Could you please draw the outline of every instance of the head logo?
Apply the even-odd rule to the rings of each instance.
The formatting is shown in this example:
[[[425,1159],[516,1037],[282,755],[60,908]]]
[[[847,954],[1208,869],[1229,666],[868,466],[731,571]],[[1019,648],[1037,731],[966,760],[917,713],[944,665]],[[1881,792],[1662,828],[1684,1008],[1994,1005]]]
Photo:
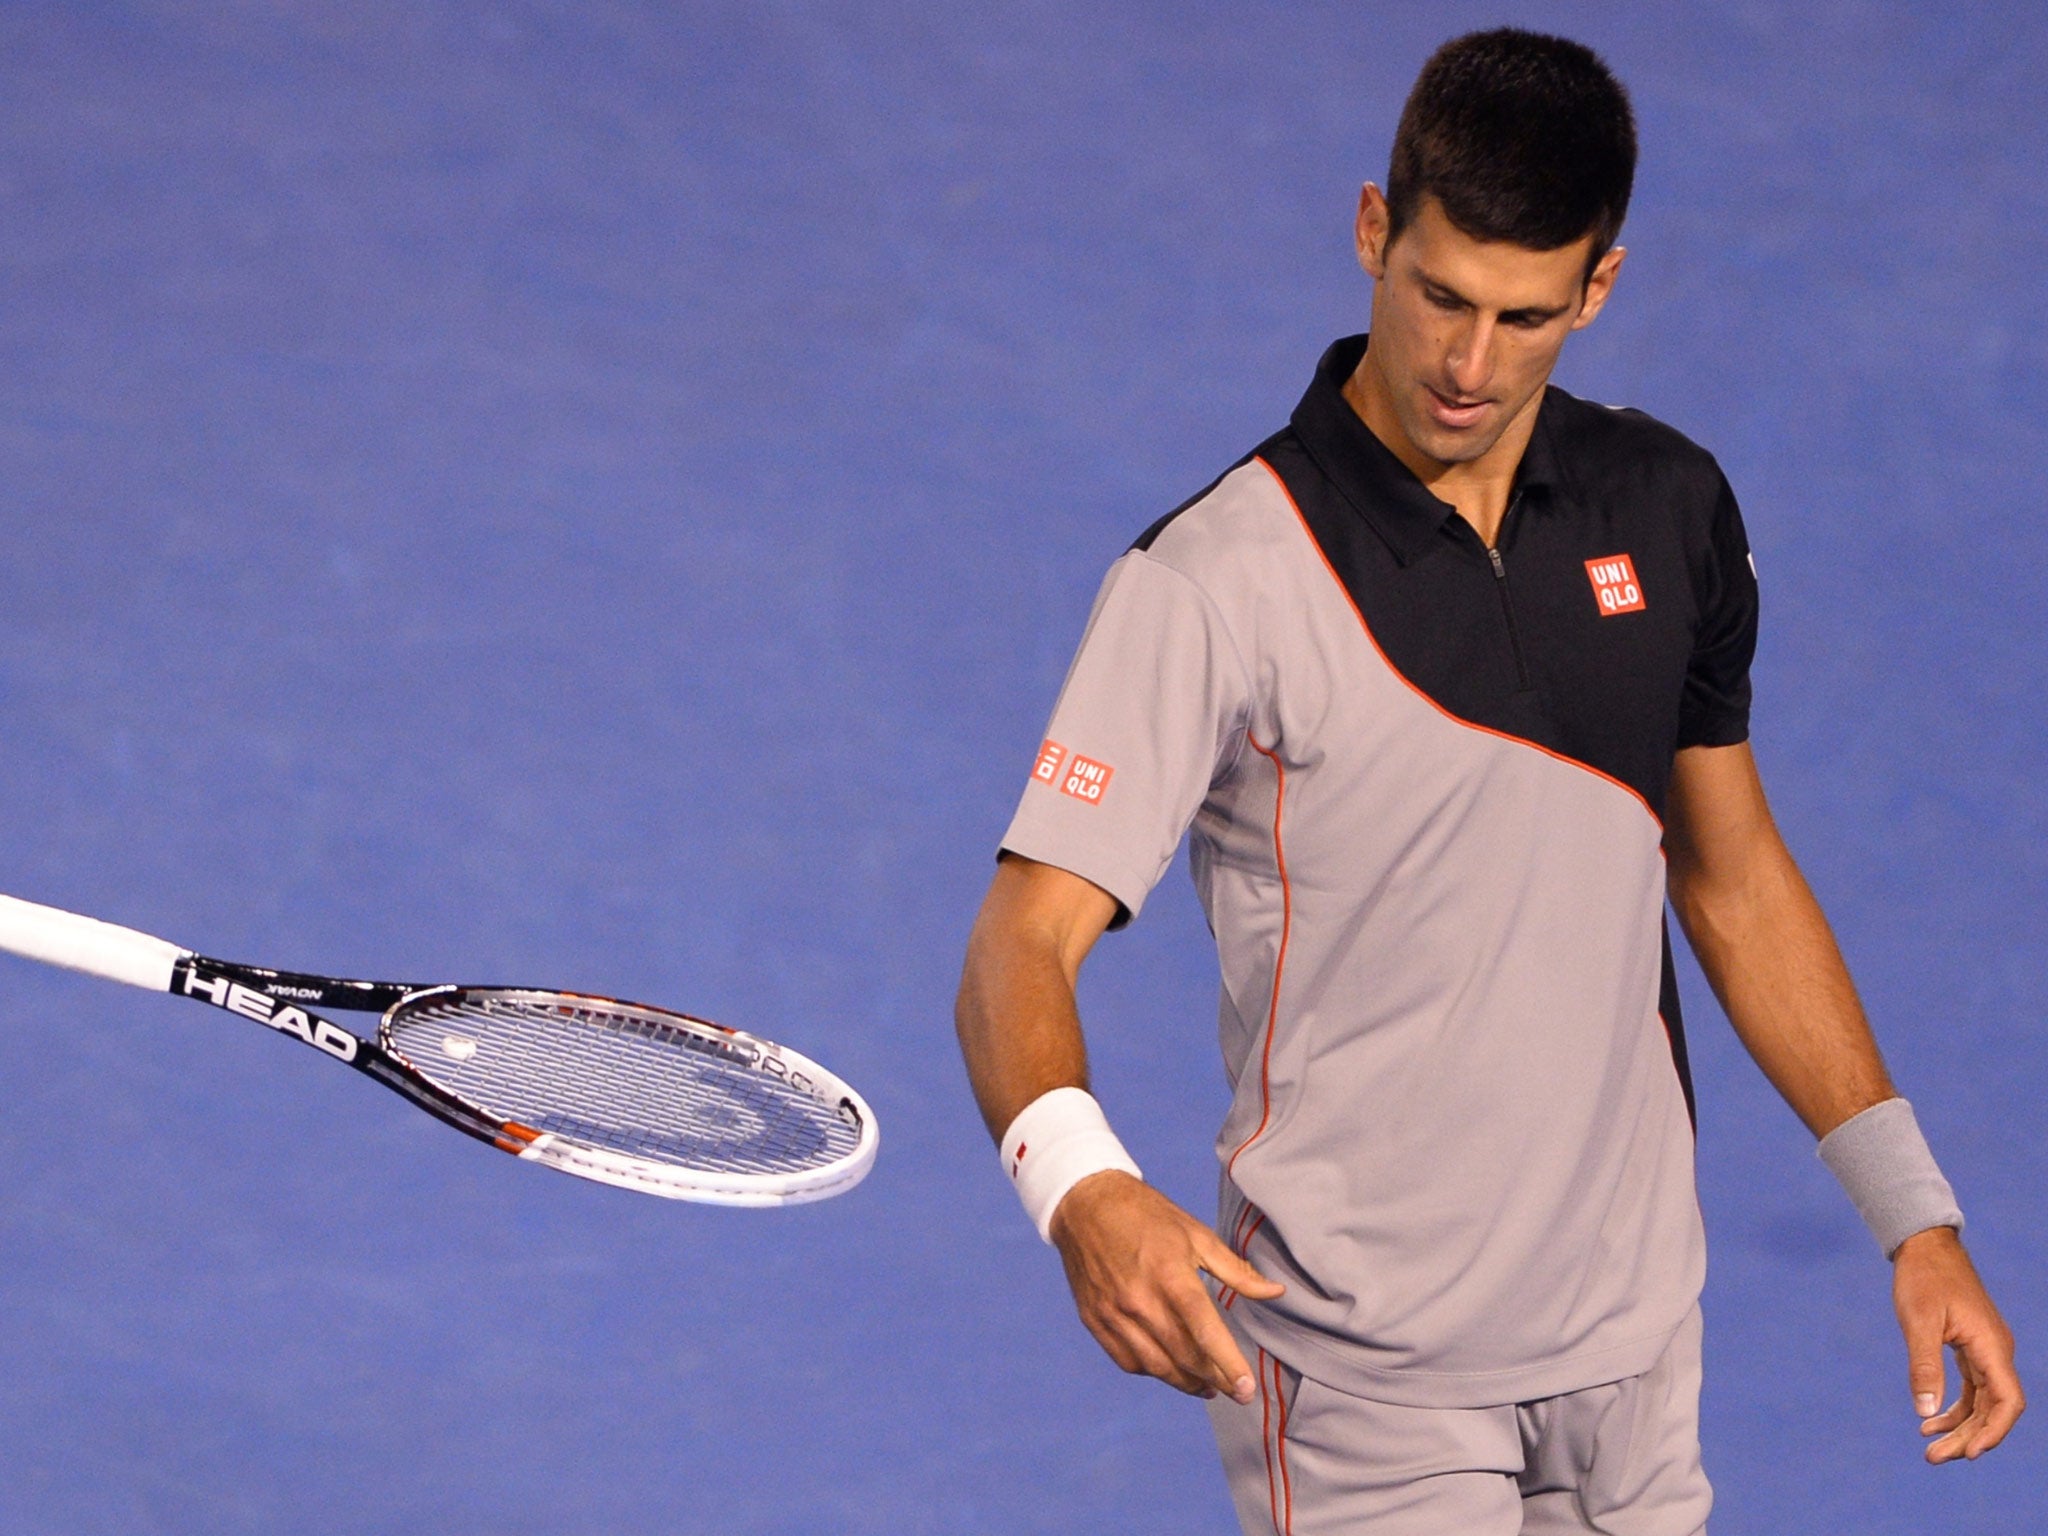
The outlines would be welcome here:
[[[1645,598],[1629,555],[1623,553],[1586,561],[1585,565],[1602,617],[1613,616],[1646,609]]]
[[[206,975],[187,968],[183,975],[184,992],[290,1035],[344,1062],[354,1061],[360,1043],[355,1034],[290,1004],[282,1007],[266,993],[217,975]]]

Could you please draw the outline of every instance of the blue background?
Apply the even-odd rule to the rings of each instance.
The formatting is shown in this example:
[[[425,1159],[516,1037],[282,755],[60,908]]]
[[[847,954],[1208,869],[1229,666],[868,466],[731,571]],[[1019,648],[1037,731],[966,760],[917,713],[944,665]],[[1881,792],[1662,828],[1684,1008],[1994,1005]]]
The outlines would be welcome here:
[[[1017,1212],[972,1111],[948,1022],[963,937],[1100,572],[1133,535],[1284,419],[1325,342],[1364,323],[1348,218],[1428,49],[1453,32],[1506,19],[1571,32],[1601,48],[1634,90],[1645,146],[1620,290],[1559,372],[1568,388],[1654,411],[1716,450],[1744,500],[1766,599],[1755,736],[1782,823],[1834,919],[1894,1065],[1970,1210],[1972,1245],[2040,1380],[2048,650],[2045,22],[2032,5],[1359,5],[170,3],[0,7],[0,889],[112,918],[222,956],[342,973],[546,982],[672,1003],[788,1040],[863,1086],[885,1128],[878,1171],[847,1199],[780,1213],[674,1206],[518,1169],[259,1029],[88,979],[0,960],[0,1532],[163,1532],[1230,1532],[1200,1407],[1113,1370],[1074,1321],[1057,1265]],[[1692,978],[1703,1194],[1713,1243],[1705,1430],[1719,1533],[2033,1529],[2048,1513],[2037,1425],[1975,1467],[1922,1466],[1882,1260]],[[1213,1051],[1214,960],[1182,874],[1084,978],[1099,1091],[1155,1181],[1206,1211],[1223,1090]]]

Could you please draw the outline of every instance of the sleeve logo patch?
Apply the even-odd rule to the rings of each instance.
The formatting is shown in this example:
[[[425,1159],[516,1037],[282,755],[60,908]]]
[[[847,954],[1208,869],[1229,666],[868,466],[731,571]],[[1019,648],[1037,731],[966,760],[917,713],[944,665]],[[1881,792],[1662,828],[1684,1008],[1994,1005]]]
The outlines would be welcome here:
[[[1091,804],[1100,803],[1114,772],[1111,767],[1083,756],[1075,755],[1059,787],[1066,794]]]
[[[1602,616],[1613,616],[1646,609],[1645,598],[1629,555],[1624,553],[1586,561],[1585,566]]]
[[[1066,749],[1058,743],[1048,739],[1043,742],[1031,775],[1034,781],[1055,786],[1058,782],[1066,754]]]

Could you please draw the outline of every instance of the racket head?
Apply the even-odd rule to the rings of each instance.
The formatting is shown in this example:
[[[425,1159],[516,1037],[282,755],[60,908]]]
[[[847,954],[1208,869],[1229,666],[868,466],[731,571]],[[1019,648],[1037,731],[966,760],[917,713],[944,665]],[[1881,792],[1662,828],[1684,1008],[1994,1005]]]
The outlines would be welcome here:
[[[587,1179],[657,1195],[728,1205],[778,1205],[820,1200],[849,1190],[868,1173],[879,1146],[873,1113],[851,1086],[807,1057],[765,1039],[673,1011],[586,994],[539,989],[445,986],[413,993],[390,1007],[379,1024],[379,1045],[414,1073],[506,1125],[521,1157]]]

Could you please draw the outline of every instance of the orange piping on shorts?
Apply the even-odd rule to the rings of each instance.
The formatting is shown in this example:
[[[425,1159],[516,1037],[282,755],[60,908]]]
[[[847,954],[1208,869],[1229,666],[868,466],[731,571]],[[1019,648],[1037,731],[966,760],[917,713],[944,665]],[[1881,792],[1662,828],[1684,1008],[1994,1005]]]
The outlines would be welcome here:
[[[1261,1431],[1262,1449],[1265,1458],[1269,1487],[1269,1508],[1276,1534],[1280,1532],[1280,1521],[1277,1485],[1274,1477],[1271,1426],[1272,1399],[1269,1395],[1266,1370],[1268,1357],[1261,1346],[1258,1350],[1259,1364],[1259,1381],[1262,1415]]]
[[[1279,1422],[1275,1440],[1275,1457],[1280,1467],[1282,1519],[1278,1527],[1281,1536],[1291,1536],[1291,1477],[1287,1468],[1285,1450],[1288,1412],[1280,1361],[1274,1359],[1275,1394],[1279,1408]]]

